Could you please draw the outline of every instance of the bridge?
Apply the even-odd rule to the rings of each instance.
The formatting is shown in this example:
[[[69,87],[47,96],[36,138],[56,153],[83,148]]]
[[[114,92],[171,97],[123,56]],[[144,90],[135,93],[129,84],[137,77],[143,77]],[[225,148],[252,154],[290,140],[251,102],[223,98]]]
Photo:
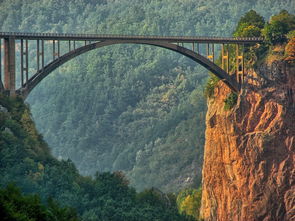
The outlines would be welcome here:
[[[26,98],[31,91],[47,76],[56,69],[68,61],[80,55],[92,50],[103,47],[116,44],[140,44],[156,46],[174,51],[188,57],[203,66],[223,81],[229,87],[236,92],[239,91],[244,78],[244,46],[263,42],[263,38],[253,37],[236,38],[228,37],[206,37],[172,36],[141,36],[119,35],[78,34],[35,33],[0,32],[0,91],[5,92],[10,95],[20,95]],[[229,62],[230,58],[229,49],[229,45],[236,45],[234,57],[236,61],[236,70],[230,74]],[[221,52],[221,68],[216,63],[215,52],[219,45]],[[16,65],[18,65],[20,74],[16,75],[17,70]],[[16,88],[17,82],[20,82],[20,87]],[[50,54],[50,59],[44,58]],[[29,59],[33,51],[33,58]],[[4,83],[2,80],[2,75],[4,75]],[[206,53],[202,54],[205,47]],[[48,52],[48,44],[50,48]]]

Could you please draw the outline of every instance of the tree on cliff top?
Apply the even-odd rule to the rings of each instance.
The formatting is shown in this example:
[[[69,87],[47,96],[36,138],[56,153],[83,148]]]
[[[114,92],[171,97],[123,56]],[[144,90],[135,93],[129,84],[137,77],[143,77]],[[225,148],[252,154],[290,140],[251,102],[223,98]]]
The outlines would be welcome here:
[[[269,43],[273,45],[276,44],[284,43],[287,41],[287,37],[288,33],[295,30],[295,15],[290,14],[287,10],[282,10],[279,14],[272,16],[269,23],[266,24],[264,29],[263,30],[263,34],[265,38]]]
[[[263,28],[265,23],[264,18],[255,11],[253,10],[251,10],[245,14],[239,21],[235,31],[234,31],[233,35],[236,37],[257,37],[261,36],[261,31]]]

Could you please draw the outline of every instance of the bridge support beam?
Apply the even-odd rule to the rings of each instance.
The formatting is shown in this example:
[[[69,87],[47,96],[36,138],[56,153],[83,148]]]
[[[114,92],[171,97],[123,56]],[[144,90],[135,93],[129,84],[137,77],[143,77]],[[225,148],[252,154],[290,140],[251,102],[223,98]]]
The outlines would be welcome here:
[[[29,66],[28,61],[29,63],[28,52],[28,40],[23,41],[23,39],[21,39],[21,46],[20,50],[21,62],[21,84],[23,88],[24,83],[28,81],[29,75],[28,77]],[[25,72],[25,76],[24,78],[24,74]]]
[[[55,59],[56,54],[55,49],[55,40],[53,40],[52,46],[53,46],[52,50],[53,49],[52,53],[53,59],[54,61]]]
[[[13,38],[4,38],[4,89],[10,92],[10,95],[14,95],[15,93],[15,39]]]
[[[228,74],[229,72],[229,45],[226,46],[226,48],[224,44],[222,44],[222,69],[226,71]]]
[[[242,50],[240,53],[240,46],[238,43],[236,46],[236,66],[237,72],[236,70],[237,76],[237,82],[239,83],[243,83],[244,79],[244,45],[242,45]]]
[[[209,43],[208,42],[207,47],[207,51],[206,49],[207,57],[207,58],[213,62],[214,64],[215,55],[214,50],[215,52],[214,47],[214,42],[211,46],[211,48]]]
[[[45,65],[44,61],[45,63],[44,55],[45,57],[44,46],[44,40],[42,40],[41,43],[41,52],[42,50],[41,55],[42,65],[42,69],[43,71]]]
[[[0,38],[0,91],[1,93],[4,89],[4,87],[2,79],[2,41]]]
[[[37,59],[37,73],[40,69],[40,42],[39,41],[41,40],[37,40],[37,55],[36,53]]]

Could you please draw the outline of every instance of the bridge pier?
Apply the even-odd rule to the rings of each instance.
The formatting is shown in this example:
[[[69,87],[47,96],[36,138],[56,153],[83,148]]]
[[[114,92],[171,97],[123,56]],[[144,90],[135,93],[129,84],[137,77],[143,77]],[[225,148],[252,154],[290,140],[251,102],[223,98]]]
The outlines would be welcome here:
[[[56,48],[55,45],[55,40],[53,40],[53,45],[52,43],[53,49],[52,53],[53,57],[52,59],[55,60],[56,55],[55,48]]]
[[[8,91],[9,91],[10,95],[14,95],[15,93],[15,39],[11,37],[9,38],[4,38],[4,89]]]
[[[40,40],[37,40],[37,55],[36,53],[37,61],[37,73],[40,69]]]
[[[28,54],[29,56],[28,47],[28,40],[25,40],[25,43],[23,39],[21,39],[20,57],[21,59],[21,85],[23,88],[24,82],[27,82],[28,80],[29,63]],[[25,76],[24,78],[24,74],[25,72]],[[24,64],[25,62],[25,66]]]
[[[211,48],[209,43],[208,42],[206,50],[207,56],[207,58],[213,62],[214,63],[215,56],[214,49],[214,42],[211,46]]]
[[[0,91],[1,93],[4,89],[4,86],[2,80],[2,41],[0,38]]]
[[[229,72],[229,47],[228,43],[226,47],[224,46],[226,45],[222,44],[222,50],[221,48],[222,54],[222,69],[226,71],[228,74]],[[224,49],[226,48],[226,50]]]
[[[240,84],[244,82],[244,45],[242,45],[242,50],[240,54],[240,46],[238,43],[236,46],[236,67],[237,71],[236,72],[237,76],[237,80]]]

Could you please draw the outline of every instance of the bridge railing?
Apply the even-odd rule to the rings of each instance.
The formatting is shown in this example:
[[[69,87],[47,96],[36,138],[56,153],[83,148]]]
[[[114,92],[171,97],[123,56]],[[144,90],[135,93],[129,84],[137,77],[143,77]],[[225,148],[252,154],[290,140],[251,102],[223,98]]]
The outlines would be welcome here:
[[[32,38],[36,39],[45,37],[49,39],[50,38],[53,40],[57,38],[61,40],[71,40],[71,39],[75,40],[102,39],[134,39],[157,40],[172,40],[181,42],[182,41],[189,41],[193,42],[202,41],[217,41],[222,43],[222,41],[228,42],[229,41],[238,41],[242,43],[245,42],[261,42],[265,39],[261,37],[223,37],[211,36],[213,37],[205,36],[168,36],[150,35],[146,36],[142,35],[127,35],[105,34],[82,34],[60,33],[39,33],[17,32],[0,32],[0,38],[11,37],[22,39],[28,38]]]

